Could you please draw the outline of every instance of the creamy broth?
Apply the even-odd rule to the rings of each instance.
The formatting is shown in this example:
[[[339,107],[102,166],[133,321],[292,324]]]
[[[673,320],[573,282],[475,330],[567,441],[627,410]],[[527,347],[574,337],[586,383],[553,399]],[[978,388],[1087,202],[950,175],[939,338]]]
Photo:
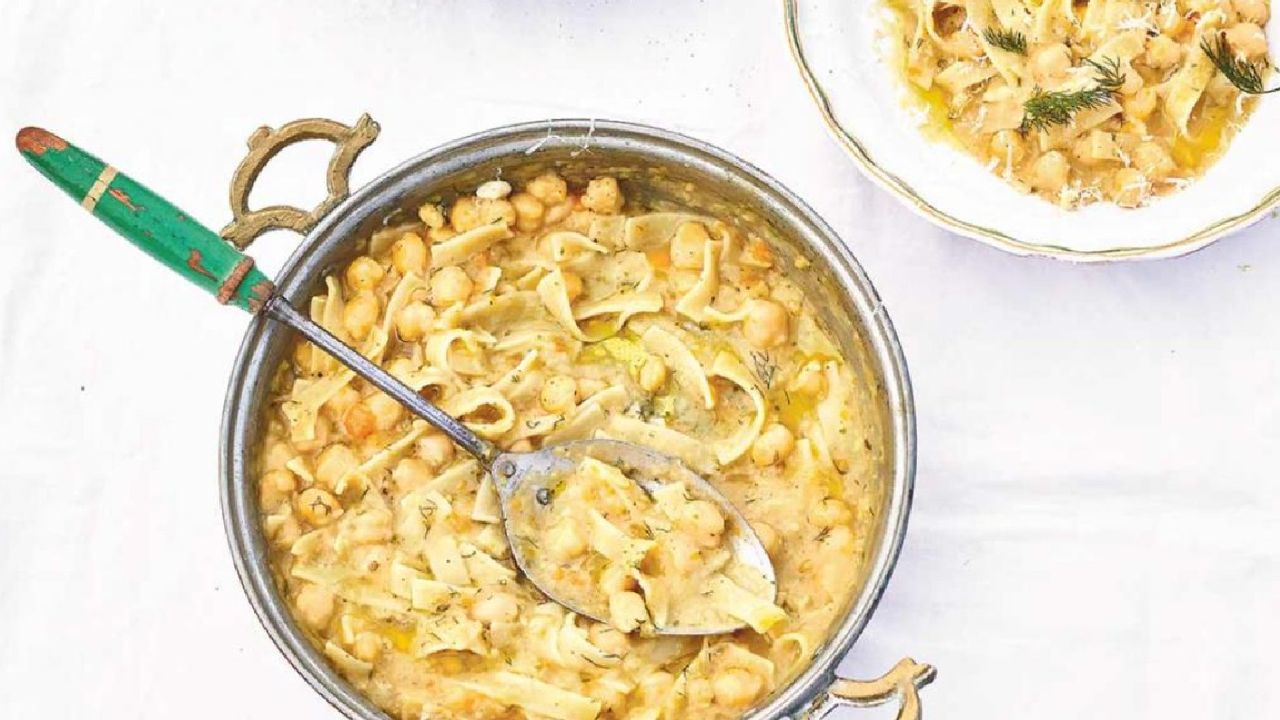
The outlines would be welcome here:
[[[1223,152],[1258,100],[1241,92],[1215,65],[1202,46],[1221,47],[1236,63],[1247,63],[1268,74],[1267,41],[1263,29],[1269,16],[1269,0],[935,0],[885,0],[894,18],[890,31],[897,42],[893,58],[924,117],[926,132],[950,140],[1014,186],[1070,209],[1102,200],[1134,208],[1157,196],[1174,192],[1200,176]],[[1078,105],[1078,109],[1054,122],[1051,109]],[[1091,100],[1081,104],[1081,93],[1092,94]]]
[[[276,376],[257,468],[263,526],[280,586],[299,624],[345,678],[397,718],[632,720],[738,717],[806,666],[853,595],[876,524],[874,438],[867,435],[868,397],[768,243],[724,221],[690,212],[658,212],[628,202],[614,178],[601,176],[580,189],[546,173],[515,191],[506,181],[490,181],[448,206],[423,205],[417,223],[375,233],[366,252],[329,279],[308,309],[315,320],[493,442],[516,451],[586,437],[606,437],[653,446],[702,474],[739,508],[770,553],[778,579],[777,600],[743,630],[711,638],[656,637],[644,632],[646,622],[595,623],[547,600],[515,570],[493,483],[443,435],[303,341]],[[661,550],[649,545],[635,563],[593,579],[602,589],[652,600],[641,584],[661,575]],[[720,540],[703,508],[680,497],[669,508],[693,543],[712,554]],[[547,551],[580,558],[592,547],[589,533],[561,531],[549,540]],[[610,510],[587,496],[561,499],[578,512]],[[641,602],[647,620],[655,609]]]

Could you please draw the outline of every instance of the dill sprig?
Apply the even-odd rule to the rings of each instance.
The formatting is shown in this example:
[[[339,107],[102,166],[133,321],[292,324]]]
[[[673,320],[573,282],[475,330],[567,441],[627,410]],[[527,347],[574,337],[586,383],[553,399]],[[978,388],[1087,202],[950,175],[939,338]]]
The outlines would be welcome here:
[[[1024,116],[1019,129],[1022,134],[1032,130],[1045,130],[1053,126],[1069,124],[1079,111],[1103,107],[1108,104],[1126,80],[1125,74],[1120,70],[1119,61],[1113,57],[1098,62],[1088,58],[1083,61],[1095,70],[1095,86],[1073,91],[1044,91],[1038,88],[1024,104]]]
[[[1027,49],[1027,40],[1025,35],[1017,31],[988,27],[983,33],[983,37],[990,45],[1014,54],[1026,55]]]
[[[1280,91],[1280,87],[1265,89],[1261,72],[1266,68],[1265,63],[1254,63],[1235,56],[1223,33],[1217,33],[1213,40],[1206,38],[1202,40],[1201,49],[1221,73],[1235,86],[1244,93],[1259,95]]]

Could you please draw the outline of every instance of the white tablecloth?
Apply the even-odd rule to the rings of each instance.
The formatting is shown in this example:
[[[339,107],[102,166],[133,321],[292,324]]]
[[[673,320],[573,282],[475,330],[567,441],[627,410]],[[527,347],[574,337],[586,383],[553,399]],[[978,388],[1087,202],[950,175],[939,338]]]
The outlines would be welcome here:
[[[357,185],[414,153],[463,134],[513,121],[570,116],[626,119],[660,125],[710,141],[759,165],[808,200],[846,239],[879,288],[901,335],[917,392],[920,448],[916,506],[903,556],[882,605],[842,668],[875,676],[905,654],[938,665],[939,679],[922,694],[932,718],[1258,718],[1280,714],[1280,628],[1274,603],[1280,594],[1277,351],[1280,347],[1280,225],[1270,221],[1183,260],[1090,267],[1016,258],[933,228],[869,183],[829,137],[791,64],[775,2],[445,2],[370,0],[184,2],[5,0],[0,5],[0,134],[43,124],[124,169],[216,228],[228,219],[226,183],[254,127],[313,115],[349,121],[369,110],[384,132],[356,166]],[[226,377],[245,322],[117,239],[7,151],[0,155],[0,668],[0,717],[203,718],[336,717],[272,648],[242,595],[227,552],[218,505],[215,452]],[[328,149],[319,146],[282,155],[255,202],[315,202]],[[273,271],[296,240],[282,233],[260,240],[253,253]]]

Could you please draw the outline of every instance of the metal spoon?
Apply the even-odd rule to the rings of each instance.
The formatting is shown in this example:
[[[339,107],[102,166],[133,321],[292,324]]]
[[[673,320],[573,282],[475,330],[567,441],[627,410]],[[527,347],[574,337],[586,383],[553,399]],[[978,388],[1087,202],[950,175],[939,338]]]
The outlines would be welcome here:
[[[528,502],[551,490],[551,483],[585,456],[629,468],[628,475],[648,493],[660,486],[659,478],[685,483],[695,497],[716,503],[725,518],[725,536],[734,561],[758,572],[768,582],[770,602],[776,599],[776,577],[766,550],[741,513],[711,484],[676,459],[646,447],[613,440],[583,440],[549,446],[534,452],[505,452],[475,433],[290,305],[245,255],[144,186],[52,133],[36,128],[24,128],[16,138],[19,151],[33,166],[129,241],[207,291],[213,292],[223,304],[233,304],[287,325],[442,432],[479,461],[492,478],[500,496],[506,534],[517,564],[529,580],[551,599],[588,618],[608,622],[598,607],[583,607],[568,600],[557,584],[538,569],[536,544],[514,542],[511,507],[522,499],[535,509],[544,503]],[[731,632],[744,624],[711,627],[667,625],[653,628],[659,634],[698,635]]]

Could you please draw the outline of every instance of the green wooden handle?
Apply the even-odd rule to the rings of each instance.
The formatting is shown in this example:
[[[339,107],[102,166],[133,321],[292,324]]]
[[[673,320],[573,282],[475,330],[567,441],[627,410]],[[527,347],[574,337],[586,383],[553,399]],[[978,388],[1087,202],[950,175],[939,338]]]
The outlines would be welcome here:
[[[47,131],[37,128],[25,128],[17,134],[16,142],[19,152],[38,170],[80,203],[83,207],[142,250],[216,297],[223,304],[231,303],[252,312],[258,312],[274,289],[270,280],[254,267],[252,259],[240,253],[216,234],[147,188],[88,153]]]

